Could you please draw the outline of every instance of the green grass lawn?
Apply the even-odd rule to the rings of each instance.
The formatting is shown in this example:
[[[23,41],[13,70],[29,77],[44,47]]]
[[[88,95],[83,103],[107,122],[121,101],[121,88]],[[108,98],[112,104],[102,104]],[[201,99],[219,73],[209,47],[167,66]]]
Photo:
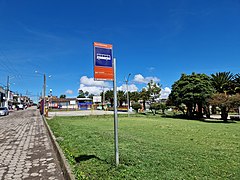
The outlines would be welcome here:
[[[240,122],[236,123],[205,122],[167,118],[163,118],[159,116],[135,116],[133,117],[119,116],[119,142],[120,164],[117,168],[114,164],[114,145],[113,116],[90,116],[88,117],[56,117],[48,122],[51,128],[70,163],[75,174],[78,179],[202,179],[240,179]]]

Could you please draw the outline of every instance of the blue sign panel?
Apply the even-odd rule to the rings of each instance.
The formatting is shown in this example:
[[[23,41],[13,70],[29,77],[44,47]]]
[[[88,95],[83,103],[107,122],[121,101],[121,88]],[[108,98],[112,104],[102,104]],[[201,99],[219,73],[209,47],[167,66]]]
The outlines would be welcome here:
[[[103,48],[101,47],[96,47],[95,45],[95,54],[94,52],[95,58],[94,56],[95,62],[95,66],[110,67],[112,67],[113,66],[112,61],[112,49]]]

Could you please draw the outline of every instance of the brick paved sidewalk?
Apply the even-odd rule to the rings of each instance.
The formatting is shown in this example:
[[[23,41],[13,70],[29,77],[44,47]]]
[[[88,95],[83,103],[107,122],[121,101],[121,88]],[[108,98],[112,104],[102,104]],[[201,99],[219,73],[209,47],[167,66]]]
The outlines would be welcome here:
[[[33,180],[37,179],[64,180],[60,166],[55,154],[50,140],[43,122],[38,110],[34,109],[27,109],[27,110],[11,112],[9,116],[0,117],[0,179],[15,179],[13,180],[22,179],[26,179]]]

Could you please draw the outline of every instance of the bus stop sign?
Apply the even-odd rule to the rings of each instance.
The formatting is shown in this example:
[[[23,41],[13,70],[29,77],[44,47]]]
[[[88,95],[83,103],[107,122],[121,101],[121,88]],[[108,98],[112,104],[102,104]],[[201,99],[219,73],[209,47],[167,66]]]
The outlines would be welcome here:
[[[104,80],[113,81],[114,77],[113,66],[113,60],[112,45],[110,44],[106,44],[95,42],[94,43],[94,80]]]

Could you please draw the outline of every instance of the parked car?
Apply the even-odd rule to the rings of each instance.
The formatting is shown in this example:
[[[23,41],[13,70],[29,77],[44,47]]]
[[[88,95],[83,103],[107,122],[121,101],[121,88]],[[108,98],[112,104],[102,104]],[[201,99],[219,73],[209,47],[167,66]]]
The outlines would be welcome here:
[[[17,106],[17,110],[21,110],[19,109],[24,110],[24,105],[22,104],[18,104]]]
[[[8,108],[6,107],[0,107],[0,115],[5,116],[9,114]]]

